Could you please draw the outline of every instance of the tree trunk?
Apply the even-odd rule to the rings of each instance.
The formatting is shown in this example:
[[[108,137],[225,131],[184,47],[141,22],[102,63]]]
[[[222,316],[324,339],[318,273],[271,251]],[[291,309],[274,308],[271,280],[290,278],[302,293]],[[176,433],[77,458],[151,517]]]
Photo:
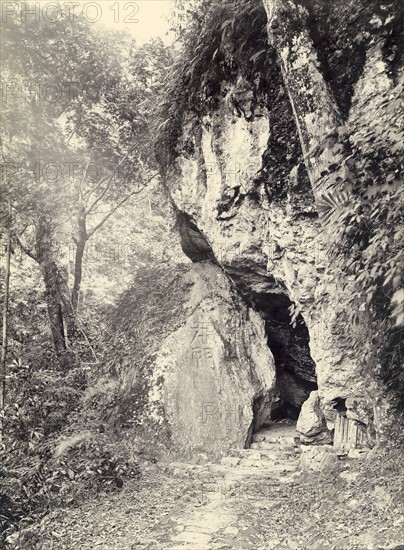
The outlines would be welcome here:
[[[55,351],[59,357],[67,348],[67,335],[65,332],[63,317],[62,301],[59,294],[57,281],[58,279],[58,268],[54,262],[44,261],[40,262],[40,266],[46,290],[46,296],[47,308],[52,334]]]
[[[4,288],[4,298],[2,314],[2,343],[0,369],[0,442],[3,438],[4,432],[5,404],[6,382],[6,364],[8,345],[8,314],[9,298],[10,276],[11,244],[11,232],[9,228],[6,231],[5,269]]]
[[[82,278],[83,260],[85,248],[88,237],[86,226],[86,215],[83,206],[78,215],[78,237],[76,241],[75,266],[74,269],[74,282],[72,290],[72,302],[73,312],[76,314],[78,310],[79,295]]]
[[[97,198],[92,205],[87,208],[83,205],[81,191],[78,199],[79,203],[77,218],[77,236],[75,240],[76,247],[74,277],[74,281],[72,291],[72,305],[74,314],[78,312],[79,298],[79,294],[82,280],[83,260],[86,243],[107,221],[107,220],[133,196],[138,194],[155,178],[160,174],[156,173],[148,179],[144,186],[129,193],[120,200],[94,227],[87,231],[87,215],[92,212],[94,213],[94,209],[99,202],[104,196],[110,184],[110,182]]]
[[[74,335],[74,314],[70,298],[70,295],[66,279],[54,258],[52,247],[52,230],[46,220],[41,219],[37,228],[36,243],[36,254],[37,260],[40,266],[46,290],[46,298],[48,314],[52,333],[54,347],[56,354],[65,367],[69,343]]]

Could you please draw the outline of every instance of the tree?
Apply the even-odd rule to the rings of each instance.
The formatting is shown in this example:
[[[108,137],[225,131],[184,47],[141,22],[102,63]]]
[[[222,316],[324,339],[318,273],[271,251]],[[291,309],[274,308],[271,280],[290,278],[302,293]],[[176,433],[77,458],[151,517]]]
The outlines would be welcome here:
[[[64,355],[74,337],[84,254],[86,243],[131,197],[139,193],[157,174],[150,152],[151,131],[150,116],[166,58],[160,55],[166,50],[160,41],[137,49],[127,36],[111,32],[100,34],[80,17],[71,18],[62,8],[60,17],[52,22],[28,20],[23,24],[20,18],[13,18],[6,26],[3,44],[4,72],[9,103],[6,114],[5,137],[3,141],[3,167],[16,166],[18,172],[24,172],[3,190],[10,199],[21,233],[14,235],[22,249],[40,265],[46,288],[46,296],[55,349],[59,357]],[[59,243],[72,239],[76,246],[73,287],[70,294],[65,273],[60,264]],[[18,108],[22,99],[25,109]],[[19,166],[22,157],[25,166]],[[94,221],[88,224],[90,215]]]
[[[86,164],[75,185],[75,228],[73,232],[73,240],[76,246],[75,258],[74,281],[72,291],[73,310],[77,313],[80,286],[82,278],[82,265],[86,243],[131,197],[142,192],[159,173],[152,153],[154,138],[153,113],[156,96],[161,94],[165,71],[171,58],[161,40],[155,40],[137,49],[134,44],[128,44],[129,55],[123,55],[121,61],[121,71],[113,77],[113,85],[98,88],[97,102],[73,104],[68,114],[68,124],[74,136],[84,143],[82,154],[86,159]],[[108,205],[109,209],[103,216],[98,216],[98,208],[103,205]],[[88,222],[90,216],[97,216],[97,221],[89,229]],[[90,166],[102,166],[104,174],[98,170],[90,172]],[[111,35],[109,48],[113,48],[117,36]]]
[[[10,273],[11,251],[12,242],[11,239],[10,216],[11,208],[9,204],[8,214],[9,214],[5,229],[5,255],[4,286],[4,291],[2,311],[2,341],[0,363],[0,443],[3,437],[5,406],[6,384],[6,366],[8,346],[8,327],[9,305]]]

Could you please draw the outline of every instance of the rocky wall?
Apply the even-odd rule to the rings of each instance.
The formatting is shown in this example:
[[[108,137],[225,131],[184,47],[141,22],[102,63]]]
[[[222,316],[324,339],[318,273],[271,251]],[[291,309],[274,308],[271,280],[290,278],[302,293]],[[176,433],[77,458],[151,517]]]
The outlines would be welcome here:
[[[189,114],[184,128],[183,144],[187,144],[187,151],[179,156],[167,179],[167,186],[178,209],[188,215],[210,247],[214,257],[233,281],[243,297],[265,317],[261,304],[264,299],[267,306],[281,302],[294,304],[297,322],[308,328],[309,350],[314,376],[306,364],[307,380],[317,381],[320,398],[331,430],[335,416],[334,406],[337,400],[352,397],[361,399],[366,397],[365,384],[359,373],[358,363],[346,345],[337,315],[339,296],[324,295],[322,280],[326,265],[321,237],[321,229],[303,164],[299,162],[288,166],[288,185],[285,196],[279,200],[268,192],[276,182],[271,182],[270,175],[262,176],[270,150],[267,146],[273,139],[269,109],[261,108],[248,120],[230,107],[224,96],[219,108],[201,121]],[[372,421],[367,416],[361,420],[366,424]],[[290,345],[296,340],[292,334]],[[277,315],[271,320],[277,322]]]
[[[200,452],[216,459],[231,448],[242,448],[248,444],[253,432],[268,420],[275,391],[275,370],[274,361],[266,342],[264,323],[260,316],[245,305],[222,270],[207,260],[191,266],[178,282],[179,288],[188,288],[189,292],[184,303],[184,324],[163,341],[151,368],[152,373],[146,416],[161,424],[165,423],[170,435],[170,446],[173,452],[183,457],[196,457]]]

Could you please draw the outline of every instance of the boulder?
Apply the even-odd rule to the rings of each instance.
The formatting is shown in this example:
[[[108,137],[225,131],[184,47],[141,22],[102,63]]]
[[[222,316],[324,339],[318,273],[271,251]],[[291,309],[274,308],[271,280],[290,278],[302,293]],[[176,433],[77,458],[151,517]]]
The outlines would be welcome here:
[[[263,425],[270,413],[272,399],[275,392],[275,370],[274,361],[266,342],[264,322],[258,314],[246,306],[236,293],[230,281],[220,268],[207,261],[191,265],[178,284],[179,288],[189,289],[184,306],[184,323],[163,341],[151,368],[152,374],[149,383],[149,405],[145,415],[155,419],[156,424],[165,425],[170,438],[170,446],[179,456],[191,457],[201,453],[217,458],[232,448],[243,448],[252,432]]]
[[[307,438],[308,437],[318,436],[320,434],[327,431],[326,420],[322,411],[318,391],[312,391],[309,398],[305,402],[302,407],[297,423],[296,429]]]
[[[333,440],[331,432],[328,430],[312,436],[304,436],[303,433],[300,437],[300,441],[302,444],[309,445],[317,445],[332,444]]]
[[[308,446],[301,446],[302,452],[300,459],[300,466],[303,471],[315,471],[320,472],[333,470],[338,465],[338,458],[335,449],[331,446],[325,445],[320,447],[318,446],[306,445]]]

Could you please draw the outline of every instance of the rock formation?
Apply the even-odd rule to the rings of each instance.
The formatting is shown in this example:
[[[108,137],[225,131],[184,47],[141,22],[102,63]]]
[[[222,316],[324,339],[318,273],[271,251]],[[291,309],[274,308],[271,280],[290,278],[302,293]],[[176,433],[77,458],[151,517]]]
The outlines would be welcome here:
[[[397,64],[393,73],[386,55],[386,36],[376,31],[388,15],[371,16],[372,5],[355,22],[357,27],[349,32],[359,32],[362,23],[375,32],[373,38],[362,43],[349,66],[343,60],[355,36],[336,37],[327,60],[320,48],[326,39],[321,25],[322,9],[315,1],[308,7],[293,1],[263,0],[268,22],[268,46],[276,54],[267,79],[272,85],[259,97],[241,74],[236,81],[221,81],[214,107],[197,114],[190,109],[184,112],[175,161],[164,174],[165,184],[173,201],[195,236],[195,227],[203,249],[188,255],[194,261],[213,257],[232,281],[254,317],[254,326],[259,324],[253,309],[264,319],[267,342],[275,359],[277,374],[277,394],[273,406],[296,418],[302,405],[314,390],[318,390],[319,407],[327,422],[327,430],[333,430],[341,402],[350,416],[367,428],[369,440],[374,441],[375,433],[381,436],[388,409],[381,386],[366,371],[361,350],[352,347],[352,334],[347,332],[347,313],[342,304],[355,290],[348,280],[343,293],[334,281],[336,272],[327,252],[332,241],[333,213],[327,206],[335,181],[350,181],[350,151],[358,145],[377,119],[382,121],[376,133],[374,151],[380,141],[390,139],[383,129],[392,107],[385,100],[398,98],[400,90]],[[370,312],[359,313],[359,334],[366,330]],[[247,422],[235,429],[245,439]],[[336,12],[328,16],[335,21],[343,4],[337,2]],[[354,3],[348,2],[346,14],[356,13]],[[218,366],[224,355],[216,350],[214,356]],[[257,364],[253,367],[264,377],[265,367]],[[220,288],[211,285],[212,292],[220,295]],[[209,394],[213,384],[205,379]],[[342,191],[338,200],[347,200]],[[353,131],[347,139],[347,126]],[[230,98],[237,98],[238,109]],[[398,143],[391,137],[391,146]],[[369,334],[369,349],[373,350]]]
[[[266,342],[264,322],[257,313],[247,307],[239,297],[220,268],[205,261],[189,267],[178,283],[179,287],[189,289],[184,305],[184,324],[163,340],[153,363],[146,416],[161,424],[165,423],[170,435],[170,447],[176,454],[183,456],[195,456],[199,452],[215,458],[232,448],[242,448],[249,443],[253,432],[263,425],[270,415],[275,386],[275,372],[274,361]]]

